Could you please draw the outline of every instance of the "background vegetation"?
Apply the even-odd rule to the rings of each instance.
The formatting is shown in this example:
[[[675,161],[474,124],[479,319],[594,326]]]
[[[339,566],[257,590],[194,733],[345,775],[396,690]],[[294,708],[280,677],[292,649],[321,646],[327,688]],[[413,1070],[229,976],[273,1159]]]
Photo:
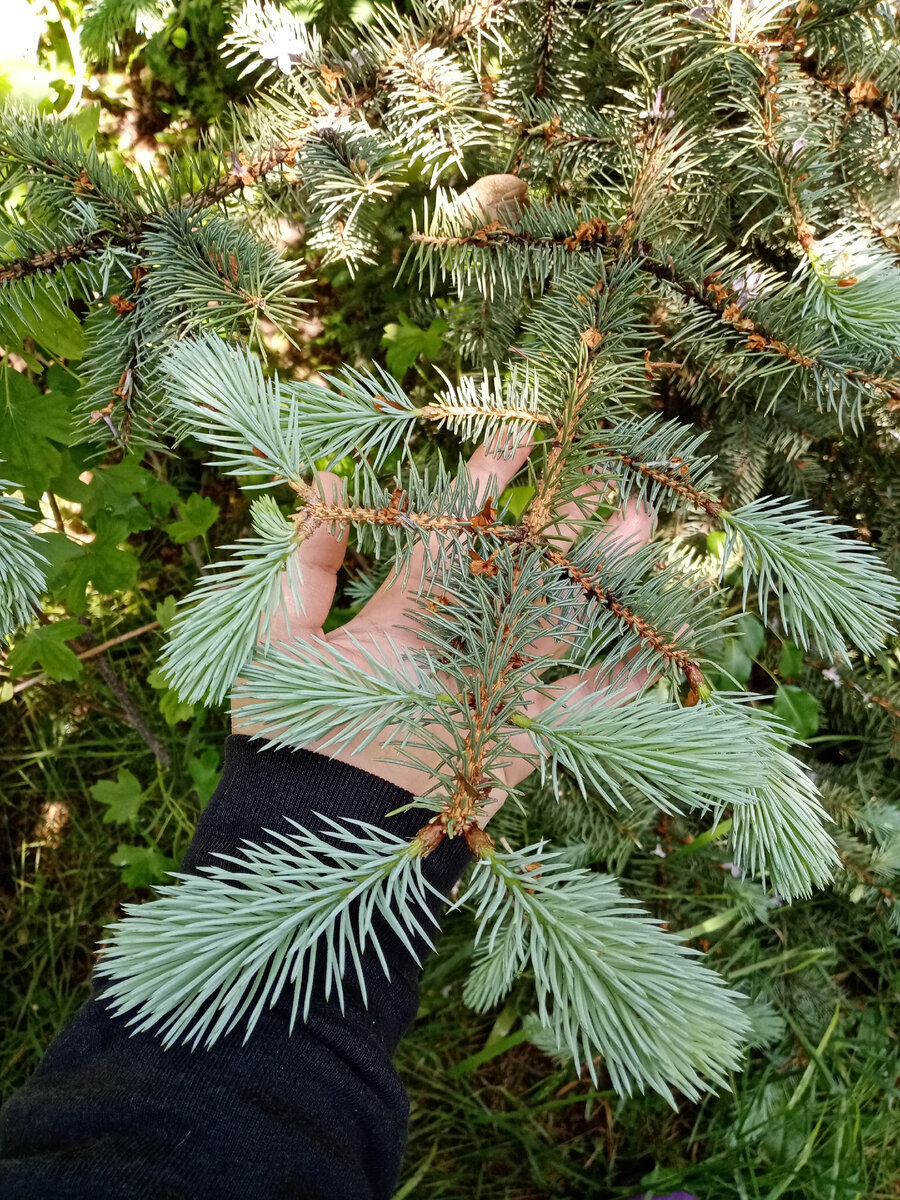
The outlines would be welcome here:
[[[778,689],[780,712],[810,744],[808,760],[842,829],[846,874],[836,887],[789,906],[730,871],[714,834],[691,840],[678,821],[641,811],[592,832],[594,856],[683,937],[710,952],[729,981],[753,984],[755,1033],[747,1068],[720,1097],[668,1108],[658,1097],[621,1099],[549,1059],[521,1024],[515,996],[501,1012],[477,1016],[462,1005],[458,968],[470,945],[464,920],[457,921],[425,975],[420,1015],[400,1054],[414,1109],[406,1176],[399,1195],[441,1198],[626,1197],[643,1190],[689,1189],[703,1200],[898,1196],[900,1042],[893,878],[900,864],[896,768],[900,707],[896,654],[882,655],[875,691],[860,674],[836,676],[750,616],[722,650],[722,668],[761,693]],[[225,725],[222,714],[178,702],[153,669],[166,626],[212,552],[248,531],[248,514],[238,488],[204,466],[199,446],[172,457],[70,445],[68,418],[78,383],[83,314],[75,303],[64,319],[52,315],[5,345],[0,400],[0,456],[49,531],[64,535],[70,550],[53,563],[53,600],[35,626],[13,644],[0,671],[3,855],[0,1083],[5,1094],[27,1077],[48,1041],[84,999],[98,930],[177,862],[218,776]],[[106,44],[82,10],[76,0],[7,0],[12,38],[0,71],[0,93],[77,120],[84,140],[117,164],[153,167],[160,147],[194,147],[231,102],[243,103],[254,82],[219,56],[227,9],[209,0],[132,4],[132,28],[92,66],[80,48]],[[454,314],[424,301],[396,272],[415,206],[429,189],[422,178],[386,205],[372,266],[325,265],[292,226],[280,230],[284,253],[304,257],[314,285],[291,342],[264,323],[263,344],[272,364],[299,378],[375,356],[408,385],[427,387],[429,362],[449,368],[440,334]],[[867,449],[835,437],[829,458],[835,510],[880,532],[889,555],[898,522],[874,471],[859,464],[893,451],[874,435]],[[344,619],[364,589],[368,562],[349,560],[333,620]],[[369,19],[367,6],[337,0],[317,12],[319,23]],[[1,199],[12,214],[23,195],[13,187]]]

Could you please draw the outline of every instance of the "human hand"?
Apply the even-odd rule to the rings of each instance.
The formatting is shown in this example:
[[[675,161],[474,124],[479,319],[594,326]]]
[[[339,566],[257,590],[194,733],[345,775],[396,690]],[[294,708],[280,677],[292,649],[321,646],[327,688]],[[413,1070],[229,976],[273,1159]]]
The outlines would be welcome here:
[[[346,624],[326,634],[322,630],[333,601],[338,573],[344,559],[348,534],[346,528],[339,536],[322,523],[299,546],[288,566],[282,588],[282,602],[270,618],[269,639],[302,652],[304,643],[323,643],[365,670],[364,647],[388,666],[402,667],[401,658],[424,645],[419,621],[435,581],[422,577],[426,549],[420,544],[413,552],[408,572],[393,572],[360,612]],[[367,742],[363,734],[335,749],[325,738],[310,742],[307,749],[324,753],[420,795],[427,787],[438,756],[423,750],[419,764],[398,762],[389,727],[382,737]],[[482,501],[498,496],[522,468],[533,446],[523,443],[509,458],[482,446],[468,462],[469,475]],[[536,687],[525,695],[524,713],[534,718],[565,691],[595,692],[598,704],[608,702],[605,692],[612,680],[603,664],[564,678],[549,686]],[[535,767],[533,747],[525,732],[511,738],[511,748],[517,752],[496,772],[503,785],[494,787],[477,823],[483,826],[504,801],[509,790],[528,776]],[[606,545],[620,544],[634,549],[650,540],[653,514],[630,501],[624,513],[616,512],[606,521],[601,541]],[[604,485],[587,481],[574,500],[562,508],[558,524],[546,532],[556,548],[564,548],[577,538],[585,509],[599,502]],[[255,702],[251,695],[235,696],[232,705],[232,732],[253,737],[265,737],[268,725],[241,710]],[[548,615],[547,632],[524,652],[544,659],[564,653],[566,645],[554,634],[552,613]],[[315,483],[324,501],[340,502],[344,481],[330,472],[320,472]],[[616,702],[643,689],[649,681],[646,672],[638,671],[616,685]],[[303,607],[294,601],[297,579]]]

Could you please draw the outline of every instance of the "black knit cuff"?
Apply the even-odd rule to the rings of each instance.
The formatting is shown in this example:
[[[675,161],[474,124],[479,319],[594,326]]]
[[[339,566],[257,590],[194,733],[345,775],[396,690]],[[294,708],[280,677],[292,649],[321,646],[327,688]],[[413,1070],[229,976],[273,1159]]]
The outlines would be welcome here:
[[[290,833],[287,817],[318,833],[324,824],[313,814],[319,813],[337,820],[350,817],[376,825],[401,838],[410,839],[430,819],[425,811],[416,808],[390,817],[385,815],[411,802],[412,793],[370,773],[308,750],[276,749],[245,736],[231,735],[226,739],[224,768],[219,785],[201,816],[197,829],[180,869],[195,874],[200,866],[216,864],[215,854],[239,854],[242,841],[265,842],[265,829]],[[446,896],[470,860],[468,848],[461,837],[443,843],[423,862],[423,871],[430,884]]]

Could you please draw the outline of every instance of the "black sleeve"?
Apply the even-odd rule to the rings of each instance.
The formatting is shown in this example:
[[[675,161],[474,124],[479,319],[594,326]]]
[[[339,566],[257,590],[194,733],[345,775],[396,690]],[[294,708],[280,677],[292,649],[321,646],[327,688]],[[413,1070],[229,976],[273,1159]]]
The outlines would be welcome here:
[[[408,1102],[392,1063],[393,1052],[416,1014],[418,969],[407,951],[396,942],[389,948],[390,983],[376,959],[364,963],[369,1007],[349,988],[343,1015],[336,1003],[314,1003],[308,1022],[288,1033],[289,998],[264,1012],[246,1044],[239,1028],[208,1049],[165,1048],[153,1034],[130,1035],[124,1019],[111,1017],[101,995],[94,995],[50,1046],[33,1077],[0,1113],[0,1195],[5,1200],[268,1200],[388,1200],[397,1182],[407,1137]],[[421,810],[386,819],[384,814],[409,801],[410,793],[363,771],[307,751],[262,750],[245,737],[229,737],[222,780],[201,818],[182,869],[194,872],[214,851],[235,852],[242,839],[260,841],[262,827],[287,831],[286,816],[319,830],[313,810],[336,817],[352,815],[409,837],[425,822]],[[460,838],[440,846],[425,862],[429,880],[446,895],[469,858]]]

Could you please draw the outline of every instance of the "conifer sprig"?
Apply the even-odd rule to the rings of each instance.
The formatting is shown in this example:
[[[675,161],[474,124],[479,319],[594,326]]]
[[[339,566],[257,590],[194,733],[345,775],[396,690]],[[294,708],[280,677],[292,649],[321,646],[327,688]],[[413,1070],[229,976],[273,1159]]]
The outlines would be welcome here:
[[[548,771],[555,778],[560,767],[570,773],[584,795],[589,787],[613,807],[630,806],[633,795],[651,797],[658,806],[673,812],[694,808],[719,810],[731,801],[743,802],[742,789],[758,786],[767,773],[766,748],[761,739],[734,741],[734,725],[727,712],[704,705],[683,708],[647,695],[633,699],[610,688],[596,694],[587,690],[555,699],[539,716],[521,722],[540,750],[542,775]]]
[[[874,652],[895,627],[898,593],[897,582],[881,561],[863,541],[838,535],[854,532],[851,527],[836,525],[805,502],[763,497],[732,512],[722,511],[720,517],[727,533],[723,562],[727,562],[731,550],[739,541],[743,551],[743,576],[745,604],[750,586],[756,586],[759,608],[765,620],[770,596],[774,593],[785,630],[805,648],[813,641],[838,658],[844,653],[845,638],[869,653]]]
[[[697,963],[694,952],[663,931],[633,901],[623,896],[615,880],[571,865],[539,843],[508,855],[493,851],[478,862],[463,901],[476,905],[478,960],[466,989],[466,1000],[480,1010],[502,999],[521,970],[532,970],[541,1023],[550,1030],[558,1049],[570,1051],[577,1065],[597,1081],[596,1059],[600,1055],[617,1091],[628,1094],[647,1085],[670,1101],[673,1085],[694,1099],[704,1090],[724,1086],[727,1070],[737,1067],[747,1022],[731,994],[715,973]]]
[[[270,744],[342,753],[377,747],[427,780],[412,801],[431,818],[409,845],[353,821],[279,836],[176,886],[117,925],[100,968],[119,1010],[172,1041],[208,1044],[270,1003],[289,1006],[291,1024],[316,995],[356,990],[367,945],[384,965],[383,921],[414,956],[424,945],[431,904],[417,857],[460,835],[480,857],[467,895],[479,918],[479,958],[466,994],[482,1008],[530,975],[549,1041],[592,1071],[601,1054],[615,1086],[697,1094],[733,1068],[746,1024],[731,995],[619,892],[614,882],[534,846],[502,856],[477,822],[500,795],[516,799],[499,818],[520,845],[554,823],[582,857],[594,848],[604,807],[651,835],[655,813],[730,812],[733,862],[788,898],[810,895],[844,861],[873,905],[894,859],[887,833],[871,853],[843,800],[823,805],[789,731],[753,698],[712,691],[723,639],[734,637],[734,563],[743,573],[742,602],[785,638],[785,661],[815,644],[829,655],[874,654],[892,631],[898,590],[877,555],[813,504],[855,514],[887,546],[895,519],[876,451],[849,446],[866,422],[881,450],[899,397],[892,204],[900,141],[894,102],[900,78],[893,16],[843,3],[678,5],[619,0],[587,12],[568,0],[410,0],[340,29],[325,10],[315,23],[254,0],[235,13],[227,51],[260,81],[253,100],[209,151],[171,155],[164,171],[130,170],[84,144],[74,126],[13,114],[0,120],[4,185],[27,187],[0,276],[0,326],[11,347],[53,315],[87,311],[80,432],[124,445],[193,436],[242,487],[294,493],[294,512],[267,496],[252,504],[253,534],[207,574],[177,613],[164,671],[182,698],[219,703],[229,693]],[[290,337],[303,301],[298,262],[286,262],[257,231],[286,216],[319,261],[354,264],[382,256],[386,204],[402,187],[430,190],[408,245],[409,277],[440,296],[450,351],[408,391],[378,365],[343,367],[324,383],[269,377],[245,342],[270,318]],[[302,545],[326,530],[350,537],[377,582],[393,577],[403,621],[372,639],[364,620],[319,638],[291,617],[303,608]],[[825,713],[851,706],[864,734],[888,744],[898,704],[875,666],[840,665],[836,697],[823,698],[829,665],[807,660]],[[0,498],[0,523],[13,531],[0,558],[16,575],[0,618],[19,619],[44,579],[20,508]],[[156,1],[97,0],[85,26],[94,49],[165,16]],[[455,466],[450,437],[504,446],[495,479]],[[603,527],[608,506],[637,526],[652,508],[660,539],[641,549]],[[341,490],[319,490],[315,464],[355,463]],[[533,767],[569,817],[515,783]],[[460,196],[434,188],[451,171],[475,180]],[[718,591],[709,533],[726,531]],[[767,645],[743,656],[775,672]],[[527,478],[505,470],[529,446]],[[837,855],[825,810],[840,818]],[[420,296],[415,320],[437,310]]]
[[[302,577],[291,557],[298,543],[296,525],[284,519],[270,496],[254,501],[251,510],[255,536],[231,547],[236,557],[213,565],[181,607],[173,623],[162,665],[184,700],[218,703],[225,697],[258,641],[268,644],[270,619],[280,610],[302,606],[301,593]]]
[[[126,906],[126,918],[112,925],[96,970],[115,1013],[128,1016],[135,1032],[155,1029],[168,1047],[178,1042],[209,1046],[242,1021],[248,1038],[263,1010],[281,1002],[291,1030],[299,1016],[305,1021],[312,1001],[336,995],[343,1010],[354,981],[364,1004],[367,998],[360,955],[372,949],[386,972],[383,939],[396,939],[416,961],[431,944],[431,933],[437,922],[431,910],[436,894],[425,878],[411,844],[361,820],[336,821],[320,816],[321,834],[291,822],[296,832],[281,834],[269,830],[266,844],[245,843],[239,856],[218,855],[223,864],[202,867],[203,874],[176,876],[180,883],[159,888],[155,901]]]
[[[357,751],[376,738],[385,739],[385,729],[396,726],[408,734],[422,718],[432,716],[445,695],[434,670],[428,671],[408,654],[401,654],[387,637],[371,646],[349,635],[355,657],[316,639],[307,639],[301,645],[275,644],[245,667],[233,696],[242,703],[242,715],[261,725],[268,745],[302,747],[318,742],[320,750],[334,752],[358,740]],[[336,723],[336,709],[342,714]]]
[[[9,481],[0,479],[0,638],[4,638],[31,619],[40,606],[40,600],[46,586],[45,565],[48,561],[41,551],[42,539],[33,529],[28,519],[31,512],[17,496],[8,494],[17,490],[17,485]]]

